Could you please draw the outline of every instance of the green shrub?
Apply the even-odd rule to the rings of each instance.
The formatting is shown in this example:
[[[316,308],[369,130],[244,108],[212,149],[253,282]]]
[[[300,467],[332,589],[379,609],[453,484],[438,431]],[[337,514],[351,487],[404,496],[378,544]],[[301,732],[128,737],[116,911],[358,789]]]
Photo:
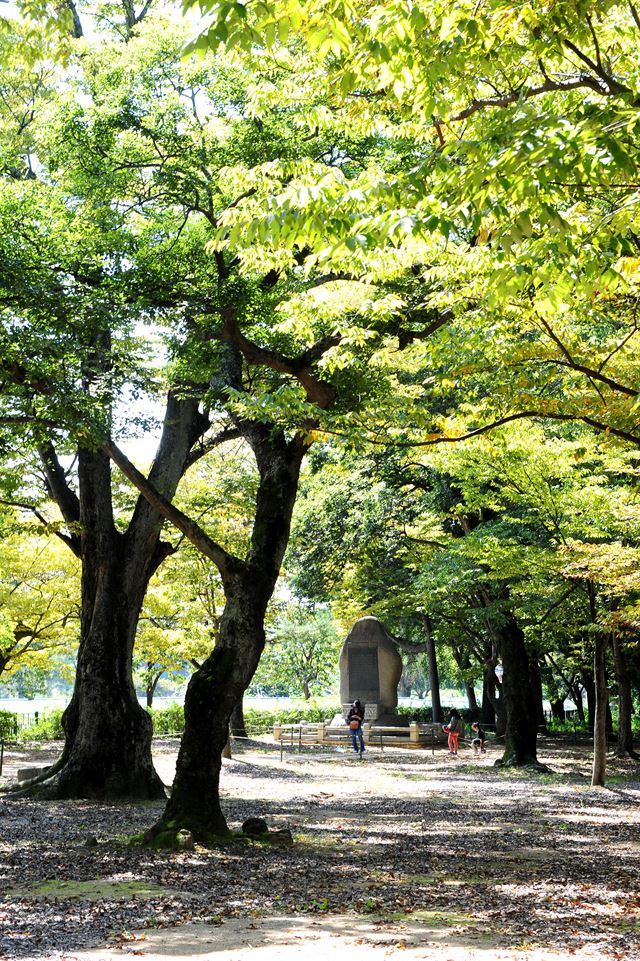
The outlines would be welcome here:
[[[325,721],[332,718],[335,714],[341,712],[341,707],[338,703],[330,706],[302,705],[287,709],[264,710],[248,709],[244,710],[245,724],[248,736],[271,732],[274,723],[278,721],[283,724],[292,724],[305,722],[314,723]]]
[[[588,729],[587,723],[581,724],[577,719],[568,719],[561,721],[555,718],[551,718],[546,721],[546,727],[549,734],[562,734],[587,733]]]
[[[432,723],[432,706],[415,707],[399,706],[397,710],[399,715],[405,716],[420,723]],[[471,722],[479,719],[478,711],[474,711],[468,708],[457,708],[458,712],[463,720],[468,726]],[[450,718],[451,708],[444,706],[442,708],[443,725]]]
[[[64,733],[62,725],[62,717],[64,713],[62,709],[53,709],[38,716],[38,720],[29,726],[21,729],[19,735],[21,740],[58,740],[64,738]]]
[[[182,704],[175,704],[168,707],[157,710],[152,708],[147,709],[152,719],[154,734],[181,734],[184,730],[184,710]]]
[[[16,713],[2,710],[0,710],[0,737],[5,738],[14,739],[17,737],[18,727],[18,717]]]

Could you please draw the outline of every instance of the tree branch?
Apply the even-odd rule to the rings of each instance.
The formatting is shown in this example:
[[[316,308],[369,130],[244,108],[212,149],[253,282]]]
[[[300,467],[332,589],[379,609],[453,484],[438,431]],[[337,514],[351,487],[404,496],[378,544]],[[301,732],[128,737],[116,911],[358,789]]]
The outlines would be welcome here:
[[[169,521],[189,539],[199,551],[210,559],[218,568],[224,580],[240,570],[244,565],[240,559],[231,554],[211,539],[199,525],[166,499],[128,459],[124,453],[109,439],[102,444],[104,452],[108,454],[121,471],[159,514]]]
[[[187,460],[187,468],[191,467],[200,459],[205,456],[214,449],[229,441],[239,439],[243,437],[242,430],[238,427],[226,428],[212,438],[202,440],[200,446],[191,451]]]
[[[52,443],[48,442],[37,449],[44,469],[47,488],[50,495],[58,506],[67,525],[72,529],[80,523],[80,502],[78,496],[68,484],[65,472],[60,463]],[[65,541],[78,556],[80,551],[80,538],[72,534],[70,539]]]
[[[321,409],[327,409],[335,400],[335,390],[331,385],[317,377],[311,370],[311,363],[308,359],[310,351],[312,359],[318,359],[330,346],[325,340],[319,342],[297,358],[289,358],[277,351],[261,347],[248,339],[239,328],[232,310],[225,310],[223,324],[213,336],[237,347],[249,365],[264,366],[282,373],[288,374],[298,380],[304,389],[308,400]]]
[[[602,96],[612,92],[604,89],[600,83],[593,78],[586,75],[582,75],[574,81],[556,81],[549,79],[537,86],[510,92],[501,96],[472,100],[468,107],[449,118],[448,123],[457,122],[466,119],[481,110],[489,108],[499,108],[508,106],[519,101],[531,99],[549,92],[568,91],[585,87],[594,90]]]

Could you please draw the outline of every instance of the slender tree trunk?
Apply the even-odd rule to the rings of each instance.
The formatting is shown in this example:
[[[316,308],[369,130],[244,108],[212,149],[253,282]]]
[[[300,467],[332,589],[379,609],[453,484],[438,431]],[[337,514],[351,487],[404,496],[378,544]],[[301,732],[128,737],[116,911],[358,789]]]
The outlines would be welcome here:
[[[631,686],[624,648],[615,632],[611,636],[618,692],[618,726],[616,755],[621,756],[627,756],[636,757],[633,745],[632,720],[632,701]]]
[[[587,704],[587,718],[589,731],[593,736],[596,707],[596,690],[593,673],[590,670],[583,671],[582,683],[586,694]]]
[[[562,697],[551,700],[551,710],[553,718],[563,723],[566,719],[566,714],[564,706],[564,698]]]
[[[507,719],[505,735],[505,752],[499,763],[503,765],[518,766],[537,764],[537,715],[532,693],[529,662],[524,639],[524,635],[513,614],[509,612],[499,632],[503,671],[503,690]]]
[[[441,723],[443,719],[440,692],[440,685],[435,643],[433,637],[431,617],[427,614],[422,614],[421,618],[424,628],[427,647],[427,658],[431,698],[432,702],[432,719],[434,723]]]
[[[145,692],[146,698],[146,705],[148,709],[152,708],[155,691],[157,688],[160,678],[163,675],[159,674],[152,680],[148,681]]]
[[[473,712],[475,717],[478,710],[478,704],[474,686],[465,680],[464,683],[465,691],[467,698],[469,710]]]
[[[487,699],[494,713],[496,737],[504,737],[506,730],[507,720],[506,707],[503,692],[503,687],[498,681],[495,672],[495,666],[493,658],[487,666],[484,679],[483,688],[483,696],[486,692]],[[490,721],[486,723],[494,723]]]
[[[481,710],[481,717],[483,725],[492,726],[496,724],[496,713],[493,701],[495,700],[495,691],[493,691],[493,698],[491,697],[489,686],[493,680],[493,688],[495,689],[495,676],[493,666],[485,671],[483,678],[482,703]]]
[[[546,734],[546,722],[543,699],[543,692],[542,679],[539,664],[537,658],[531,654],[529,658],[530,675],[531,679],[532,697],[534,701],[538,728]]]
[[[595,638],[594,671],[596,700],[594,722],[594,753],[592,779],[592,786],[604,786],[605,782],[607,755],[607,719],[608,693],[606,673],[606,661],[607,637],[603,632],[597,631]]]
[[[477,712],[478,706],[474,688],[466,678],[466,676],[471,667],[471,662],[467,653],[453,646],[452,651],[455,660],[461,673],[469,708],[472,711]]]
[[[231,716],[230,726],[231,736],[242,738],[247,738],[247,733],[243,708],[243,699],[241,696],[234,706]]]
[[[301,463],[306,449],[300,437],[287,442],[284,436],[259,425],[245,425],[247,439],[254,450],[260,476],[251,546],[246,559],[222,570],[226,601],[216,647],[189,683],[185,700],[185,726],[171,795],[161,819],[147,834],[148,842],[172,846],[177,830],[188,829],[201,842],[206,843],[229,833],[220,802],[219,787],[221,759],[232,711],[253,677],[265,644],[264,615],[275,586],[288,540]]]

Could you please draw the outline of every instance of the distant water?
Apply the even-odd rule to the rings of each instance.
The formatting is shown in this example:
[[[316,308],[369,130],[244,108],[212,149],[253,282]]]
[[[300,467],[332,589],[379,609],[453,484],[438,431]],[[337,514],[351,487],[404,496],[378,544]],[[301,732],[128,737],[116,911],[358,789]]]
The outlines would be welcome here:
[[[42,713],[55,709],[64,709],[68,702],[65,697],[61,697],[27,699],[21,698],[0,698],[0,709],[21,714],[33,715],[37,712]],[[248,709],[287,710],[293,706],[302,704],[302,700],[283,697],[245,697],[243,706]],[[159,709],[173,705],[183,703],[184,695],[169,697],[154,697],[153,708]],[[401,706],[419,707],[423,705],[430,705],[430,701],[417,698],[398,698]],[[335,699],[329,698],[323,698],[321,703],[332,704],[338,702],[339,697],[336,693]],[[143,696],[139,696],[140,705],[145,706],[146,702]],[[464,699],[460,698],[460,707],[467,703]]]

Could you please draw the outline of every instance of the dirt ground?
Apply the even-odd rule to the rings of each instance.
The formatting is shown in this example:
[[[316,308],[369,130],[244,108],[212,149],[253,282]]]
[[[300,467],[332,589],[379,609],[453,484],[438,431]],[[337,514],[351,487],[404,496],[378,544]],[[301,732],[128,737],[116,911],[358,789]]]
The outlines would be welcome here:
[[[162,808],[159,804],[108,805],[91,802],[36,802],[0,796],[0,957],[92,960],[196,958],[200,961],[282,961],[403,958],[430,961],[556,961],[560,959],[640,959],[640,767],[632,762],[612,762],[608,788],[589,787],[589,749],[543,740],[540,753],[553,775],[497,771],[494,753],[475,760],[469,751],[455,760],[444,752],[372,751],[361,761],[349,752],[308,751],[281,756],[272,744],[237,745],[233,760],[224,762],[223,793],[230,826],[236,830],[247,816],[262,815],[273,828],[290,827],[296,843],[289,849],[238,841],[215,851],[155,852],[127,844],[128,837],[150,825]],[[5,755],[4,787],[20,766],[52,757],[51,748]],[[166,784],[172,780],[176,744],[158,744],[154,760]]]

